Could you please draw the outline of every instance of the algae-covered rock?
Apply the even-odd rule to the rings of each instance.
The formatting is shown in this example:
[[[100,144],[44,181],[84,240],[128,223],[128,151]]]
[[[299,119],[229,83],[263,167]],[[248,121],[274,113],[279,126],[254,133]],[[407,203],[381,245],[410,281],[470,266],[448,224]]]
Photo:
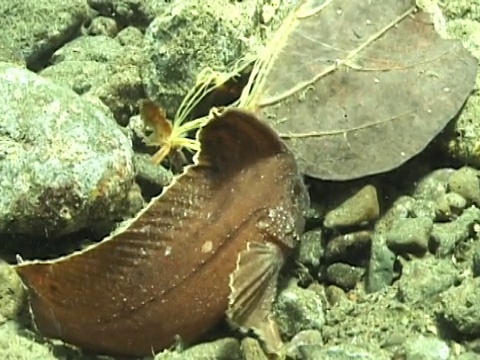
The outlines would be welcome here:
[[[432,359],[441,360],[446,360],[450,359],[451,351],[446,342],[440,339],[436,338],[432,336],[421,336],[408,339],[404,346],[405,359],[418,360],[428,360]]]
[[[172,2],[165,7],[150,24],[145,35],[145,51],[149,60],[143,68],[143,76],[148,96],[162,105],[170,116],[174,115],[187,92],[195,85],[196,78],[203,69],[210,68],[217,72],[230,73],[235,67],[239,60],[248,54],[255,56],[269,37],[270,29],[276,27],[279,21],[298,1],[287,1],[277,2],[250,0],[235,2],[224,0],[204,1],[185,0]]]
[[[416,218],[412,218],[400,219],[396,222],[394,224],[391,230],[386,233],[387,243],[391,250],[397,253],[405,253],[422,254],[426,252],[428,248],[428,243],[433,226],[433,222],[430,218],[422,217],[418,217]]]
[[[206,359],[227,360],[242,360],[243,358],[240,346],[240,342],[234,338],[225,338],[210,342],[207,342],[191,347],[184,351],[180,352],[167,350],[156,355],[154,360],[202,360]]]
[[[447,257],[453,254],[456,246],[461,243],[464,242],[473,235],[473,227],[480,222],[480,210],[477,208],[472,206],[463,211],[463,213],[454,220],[446,223],[435,223],[431,235],[431,247],[433,252],[440,257]]]
[[[444,293],[442,297],[442,301],[444,308],[440,315],[444,319],[448,326],[451,326],[454,330],[463,335],[471,337],[473,336],[477,337],[480,336],[480,278],[466,279],[460,286],[453,287]]]
[[[156,12],[160,11],[162,7],[166,6],[167,1],[149,0],[87,0],[89,6],[103,16],[112,18],[114,20],[122,27],[126,25],[132,25],[140,29],[144,30],[153,19],[155,16]]]
[[[104,35],[79,37],[64,46],[53,54],[50,66],[42,70],[40,74],[58,83],[69,87],[79,94],[86,94],[98,97],[112,112],[119,124],[126,125],[134,109],[136,109],[138,100],[144,97],[143,86],[139,68],[143,58],[140,49],[143,40],[142,35],[138,37],[135,33],[121,38],[122,42],[118,39],[114,39]]]
[[[4,324],[0,325],[0,350],[1,358],[5,360],[30,360],[34,359],[51,360],[56,360],[58,358],[53,352],[50,346],[46,346],[35,341],[35,338],[31,332],[21,329],[15,322],[11,321]]]
[[[304,289],[291,282],[288,287],[283,290],[279,293],[276,306],[277,320],[281,333],[288,338],[292,337],[300,331],[310,329],[321,330],[325,321],[324,314],[324,307],[321,298],[318,293],[310,289]]]
[[[382,290],[392,284],[394,277],[394,267],[396,256],[386,245],[386,236],[379,234],[374,234],[372,238],[371,256],[368,264],[368,268],[366,278],[366,290],[369,292],[374,292]]]
[[[472,203],[480,206],[480,181],[479,176],[480,174],[478,170],[468,166],[464,166],[452,174],[449,179],[448,183],[450,191],[452,191],[460,195],[471,204]]]
[[[117,126],[111,114],[80,97],[72,91],[26,70],[13,67],[6,63],[0,63],[0,118],[0,185],[0,233],[54,237],[92,226],[92,221],[113,220],[123,216],[124,208],[134,176],[131,142]]]
[[[448,144],[448,150],[452,156],[466,163],[476,166],[480,166],[480,124],[478,120],[480,117],[480,97],[478,90],[480,87],[480,75],[477,74],[475,89],[467,101],[463,109],[454,123],[453,131],[449,134],[451,138]],[[472,6],[471,1],[466,1],[448,1],[445,5],[445,12],[447,16],[457,17],[448,22],[448,31],[450,36],[456,38],[460,39],[467,48],[475,57],[480,58],[480,24],[477,19],[480,19],[480,6]]]
[[[0,324],[7,320],[15,319],[22,307],[25,296],[25,290],[19,276],[11,266],[0,260]]]
[[[460,273],[459,269],[448,259],[436,259],[432,257],[422,259],[415,259],[411,261],[405,262],[402,271],[402,276],[398,282],[398,291],[397,295],[400,300],[407,303],[413,303],[422,301],[427,304],[435,300],[437,296],[452,286],[458,281]]]
[[[301,238],[301,241],[297,249],[296,260],[300,263],[306,266],[313,268],[317,268],[320,264],[320,260],[323,254],[322,241],[322,229],[314,229],[304,233]]]
[[[327,278],[330,282],[347,291],[353,289],[356,285],[361,279],[364,273],[364,269],[344,263],[338,262],[329,265],[326,272]]]
[[[39,70],[47,63],[51,54],[66,42],[73,39],[79,32],[83,24],[89,17],[88,6],[84,0],[38,0],[34,1],[0,1],[0,36],[5,44],[21,54],[29,69]]]

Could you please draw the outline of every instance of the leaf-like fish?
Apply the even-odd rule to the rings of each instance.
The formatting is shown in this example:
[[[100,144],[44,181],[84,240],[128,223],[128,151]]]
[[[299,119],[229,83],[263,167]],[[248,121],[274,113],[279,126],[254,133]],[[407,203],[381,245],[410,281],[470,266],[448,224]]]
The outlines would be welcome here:
[[[422,151],[427,145],[459,111],[473,88],[477,69],[477,61],[457,40],[445,39],[437,33],[439,15],[421,11],[414,0],[354,0],[350,1],[332,0],[304,0],[299,7],[284,23],[254,69],[250,85],[244,93],[239,106],[258,112],[279,132],[295,155],[301,171],[313,177],[334,180],[352,179],[393,169]]]
[[[186,342],[194,341],[225,316],[227,308],[236,309],[230,318],[237,326],[253,328],[267,343],[267,348],[275,350],[279,343],[274,331],[267,332],[261,325],[275,293],[272,289],[284,257],[294,245],[304,225],[303,213],[308,204],[308,196],[293,157],[275,132],[251,114],[235,109],[230,109],[216,115],[199,133],[200,150],[193,165],[187,167],[180,176],[132,220],[101,242],[83,251],[52,261],[34,261],[15,266],[28,289],[34,322],[41,333],[98,353],[141,356],[172,346],[176,335]],[[239,288],[248,291],[248,295],[240,297]],[[268,262],[256,267],[247,265],[260,264],[259,260]],[[239,310],[238,301],[248,306]],[[258,312],[257,304],[267,306]]]

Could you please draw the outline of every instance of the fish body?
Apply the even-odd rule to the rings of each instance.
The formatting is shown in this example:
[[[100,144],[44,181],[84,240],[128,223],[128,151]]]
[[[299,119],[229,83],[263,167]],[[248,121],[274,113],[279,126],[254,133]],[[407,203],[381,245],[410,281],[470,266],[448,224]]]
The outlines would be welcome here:
[[[172,346],[178,336],[186,343],[194,342],[226,316],[232,325],[256,331],[269,350],[276,351],[281,342],[271,316],[271,307],[276,291],[277,277],[284,260],[297,241],[304,227],[304,212],[308,205],[308,195],[292,155],[275,132],[252,114],[236,109],[228,109],[216,115],[199,133],[200,151],[191,165],[155,198],[133,219],[127,222],[103,241],[84,250],[56,260],[23,262],[15,267],[28,289],[32,314],[36,327],[44,336],[58,339],[96,353],[124,356],[145,356]]]

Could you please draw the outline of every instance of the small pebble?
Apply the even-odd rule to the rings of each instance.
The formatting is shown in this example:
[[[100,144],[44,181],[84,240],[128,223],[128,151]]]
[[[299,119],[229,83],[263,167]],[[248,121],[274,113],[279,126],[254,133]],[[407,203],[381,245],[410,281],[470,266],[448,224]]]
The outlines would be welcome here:
[[[368,269],[366,279],[366,290],[370,293],[379,291],[392,284],[394,277],[394,266],[396,257],[394,253],[390,250],[386,244],[386,240],[385,236],[379,233],[375,232],[372,237],[371,257],[368,265]]]
[[[473,250],[472,265],[472,275],[475,277],[479,277],[480,275],[480,242],[477,242],[476,245]]]
[[[388,247],[393,251],[397,253],[423,254],[427,251],[430,237],[433,227],[433,223],[432,219],[423,217],[418,218],[413,218],[399,219],[393,226],[391,230],[386,233]]]
[[[159,164],[154,164],[151,159],[151,155],[135,153],[133,159],[136,175],[137,180],[145,182],[148,184],[153,185],[159,188],[162,188],[170,184],[173,178],[172,172]]]
[[[317,330],[304,330],[295,335],[287,346],[286,349],[286,353],[289,358],[296,359],[302,359],[300,351],[301,348],[307,346],[319,346],[323,344],[323,338],[321,332]]]
[[[297,252],[296,260],[302,264],[309,267],[313,268],[317,268],[320,264],[320,260],[323,256],[322,239],[322,230],[320,228],[308,231],[303,234]]]
[[[427,218],[432,219],[432,220],[436,218],[436,205],[435,201],[424,199],[420,200],[416,200],[412,205],[411,213],[412,217],[417,218]]]
[[[119,31],[115,38],[121,45],[128,45],[133,46],[138,45],[136,46],[141,46],[143,42],[143,33],[137,28],[133,26],[129,26]]]
[[[454,169],[446,168],[441,168],[443,169],[438,169],[430,173],[420,180],[417,185],[412,196],[416,199],[423,199],[434,200],[441,196],[445,195],[447,191],[448,184],[448,180],[455,171]]]
[[[338,286],[346,291],[348,291],[355,288],[356,284],[361,280],[364,273],[364,269],[347,264],[338,262],[328,266],[327,271],[327,277],[330,282]]]
[[[445,220],[449,220],[456,216],[460,215],[462,211],[466,208],[467,204],[467,200],[459,194],[454,192],[450,192],[438,198],[435,203],[435,218],[441,221]]]
[[[434,252],[437,256],[442,257],[448,256],[453,253],[457,244],[466,240],[474,234],[474,225],[480,222],[480,209],[473,206],[464,210],[462,214],[459,217],[452,221],[444,223],[434,223],[431,238],[430,250]]]
[[[339,287],[335,285],[330,285],[326,288],[325,292],[327,299],[328,303],[333,306],[333,305],[337,304],[342,301],[347,300],[346,294],[345,294],[344,290]]]
[[[193,360],[216,359],[240,360],[244,359],[240,346],[239,340],[229,337],[231,338],[224,338],[209,342],[205,342],[191,347],[181,352],[174,350],[166,350],[156,355],[154,360],[182,360],[186,359]]]
[[[118,27],[116,22],[114,19],[107,17],[100,16],[93,19],[90,25],[87,30],[87,34],[96,36],[99,35],[103,35],[113,37],[118,33]]]
[[[476,169],[466,166],[459,169],[450,176],[448,183],[449,189],[451,192],[455,192],[460,195],[464,198],[470,203],[478,205],[480,204],[480,190],[479,173]]]
[[[362,225],[378,218],[380,212],[380,208],[376,188],[371,185],[366,185],[356,193],[345,201],[339,206],[326,214],[324,222],[324,226],[328,228],[335,228],[358,225]]]
[[[325,261],[328,263],[332,263],[338,261],[343,261],[352,264],[360,264],[369,258],[371,243],[371,231],[365,230],[359,231],[343,235],[336,236],[329,241],[325,249]]]

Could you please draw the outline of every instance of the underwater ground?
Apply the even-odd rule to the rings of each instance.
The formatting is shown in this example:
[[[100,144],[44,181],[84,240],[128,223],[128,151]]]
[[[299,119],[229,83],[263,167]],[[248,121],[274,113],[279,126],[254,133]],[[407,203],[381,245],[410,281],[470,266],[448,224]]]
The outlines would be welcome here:
[[[31,322],[26,290],[12,265],[26,260],[55,259],[101,240],[124,221],[133,217],[180,172],[175,160],[157,166],[150,161],[157,148],[145,145],[146,135],[137,103],[146,97],[162,106],[168,119],[172,119],[201,72],[208,67],[228,74],[237,59],[254,57],[272,37],[279,25],[299,1],[249,0],[240,1],[220,0],[200,2],[193,0],[160,1],[152,0],[38,0],[34,2],[0,0],[0,145],[0,259],[4,260],[0,265],[0,359],[107,359],[39,335]],[[457,359],[480,359],[480,99],[477,82],[462,110],[423,152],[391,171],[348,181],[328,181],[305,177],[312,203],[306,215],[306,231],[282,270],[274,311],[287,359]],[[222,322],[193,345],[179,343],[177,347],[151,356],[157,359],[268,359],[256,334],[234,331]],[[439,1],[445,19],[448,37],[460,40],[473,56],[480,60],[480,0]],[[240,95],[233,87],[226,87],[226,99]],[[204,114],[210,109],[199,106],[198,112]]]

